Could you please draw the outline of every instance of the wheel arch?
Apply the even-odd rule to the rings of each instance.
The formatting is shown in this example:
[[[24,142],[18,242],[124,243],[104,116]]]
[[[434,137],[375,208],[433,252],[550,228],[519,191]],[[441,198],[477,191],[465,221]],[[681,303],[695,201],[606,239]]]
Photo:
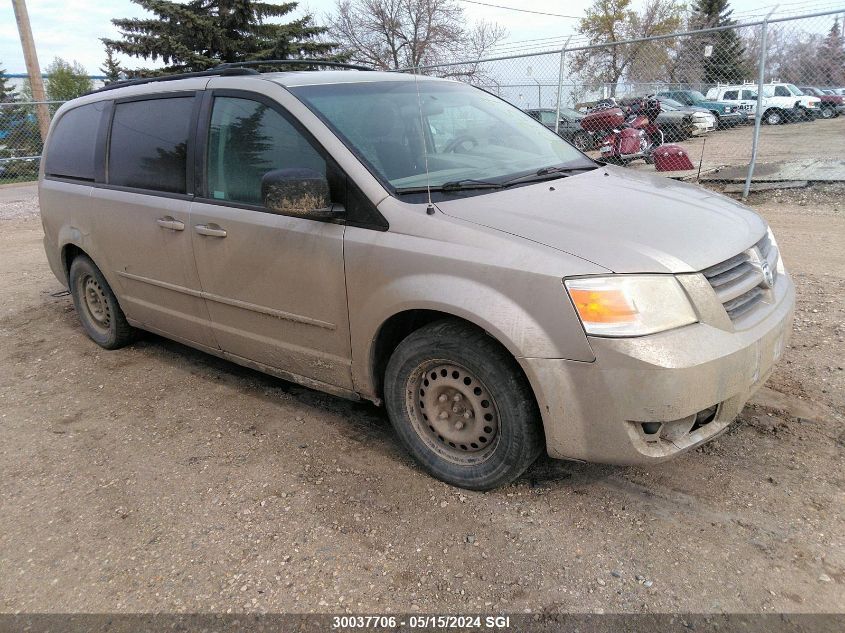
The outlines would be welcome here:
[[[431,323],[446,319],[462,322],[484,333],[499,345],[513,361],[515,367],[525,378],[531,388],[536,401],[533,385],[517,360],[517,354],[513,348],[513,342],[509,340],[505,342],[501,333],[492,333],[489,325],[483,325],[468,315],[459,313],[460,311],[441,308],[407,308],[393,314],[382,322],[374,336],[370,351],[367,375],[369,389],[365,389],[375,400],[380,401],[383,396],[385,370],[392,354],[398,346],[407,336]]]

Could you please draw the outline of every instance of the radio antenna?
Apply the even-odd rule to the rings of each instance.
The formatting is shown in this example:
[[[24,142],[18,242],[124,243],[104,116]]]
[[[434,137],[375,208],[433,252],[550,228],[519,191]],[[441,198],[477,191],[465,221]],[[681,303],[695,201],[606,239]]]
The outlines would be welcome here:
[[[426,187],[428,203],[426,211],[427,215],[432,215],[436,212],[432,200],[429,168],[428,161],[426,136],[424,132],[425,121],[424,118],[417,74],[417,68],[415,65],[413,69],[420,121],[420,131],[423,143],[423,154],[426,177]]]

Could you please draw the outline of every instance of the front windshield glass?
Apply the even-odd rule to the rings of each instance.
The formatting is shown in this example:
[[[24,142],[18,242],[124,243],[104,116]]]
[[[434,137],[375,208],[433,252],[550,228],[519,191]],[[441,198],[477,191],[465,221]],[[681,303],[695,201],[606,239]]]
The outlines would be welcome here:
[[[787,84],[787,86],[794,96],[803,96],[804,94],[801,90],[794,85],[792,84]]]
[[[704,96],[701,92],[692,90],[694,91],[689,91],[689,95],[691,96],[693,100],[698,101],[702,101],[706,100]]]
[[[339,137],[375,174],[398,190],[430,186],[436,188],[448,182],[471,180],[490,182],[500,182],[547,167],[582,168],[594,167],[594,163],[532,117],[494,96],[476,88],[456,82],[420,80],[344,83],[290,87],[291,91],[328,124]]]

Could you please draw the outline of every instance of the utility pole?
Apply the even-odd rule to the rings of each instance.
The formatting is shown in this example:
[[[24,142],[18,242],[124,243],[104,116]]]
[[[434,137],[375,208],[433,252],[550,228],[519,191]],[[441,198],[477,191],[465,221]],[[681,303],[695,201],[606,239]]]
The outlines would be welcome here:
[[[50,124],[50,116],[46,100],[45,92],[26,5],[24,0],[11,0],[14,10],[32,93],[33,100],[38,103],[36,110],[42,142],[46,140]]]

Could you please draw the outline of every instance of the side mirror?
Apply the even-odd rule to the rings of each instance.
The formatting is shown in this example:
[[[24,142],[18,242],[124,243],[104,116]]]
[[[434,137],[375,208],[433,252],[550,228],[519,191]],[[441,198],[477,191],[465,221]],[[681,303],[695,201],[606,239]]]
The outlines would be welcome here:
[[[305,168],[289,168],[270,171],[263,176],[261,182],[261,193],[263,204],[267,209],[281,214],[294,215],[314,219],[333,219],[341,216],[343,212],[341,205],[332,205],[330,198],[329,187],[326,177],[314,170]]]

